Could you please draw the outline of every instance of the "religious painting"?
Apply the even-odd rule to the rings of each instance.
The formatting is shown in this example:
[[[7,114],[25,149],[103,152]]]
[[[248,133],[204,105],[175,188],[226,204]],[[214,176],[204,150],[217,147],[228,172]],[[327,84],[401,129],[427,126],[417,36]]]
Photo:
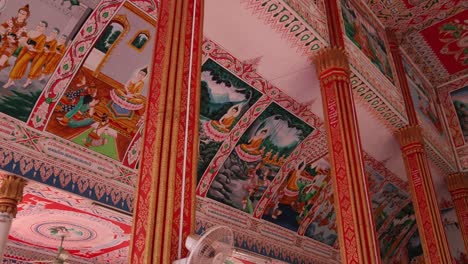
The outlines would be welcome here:
[[[464,243],[457,217],[453,204],[450,203],[449,206],[445,206],[441,205],[441,215],[442,221],[449,244],[450,249],[452,256],[457,264],[468,263],[468,256],[466,251],[464,247]]]
[[[460,126],[465,142],[468,142],[468,86],[466,86],[462,88],[452,92],[451,95],[452,102],[455,109],[456,114],[458,118]]]
[[[344,22],[345,32],[347,36],[371,61],[389,80],[393,82],[393,76],[388,54],[384,39],[383,30],[376,28],[375,23],[369,20],[355,5],[352,0],[341,0],[342,10],[342,14]]]
[[[388,183],[383,186],[379,192],[374,195],[372,195],[371,200],[374,217],[375,222],[376,230],[379,230],[390,215],[400,206],[409,199],[408,194],[404,193],[397,187],[390,183]]]
[[[421,241],[420,236],[418,230],[416,230],[411,236],[406,246],[406,253],[408,261],[408,263],[423,263],[424,259]],[[418,262],[418,261],[422,261],[423,262]]]
[[[39,96],[67,50],[67,45],[71,42],[94,7],[88,7],[84,3],[70,8],[61,5],[57,5],[56,1],[49,0],[39,1],[31,1],[20,0],[16,1],[6,1],[0,13],[0,112],[23,121],[27,120]]]
[[[152,47],[139,52],[127,45],[137,32],[147,31],[154,36],[156,32],[154,19],[127,2],[110,21],[95,43],[81,67],[74,77],[56,106],[47,126],[46,130],[84,147],[102,154],[119,161],[123,159],[131,142],[142,130],[143,126],[149,86],[149,77],[152,54]],[[150,38],[146,45],[154,46],[154,38]]]
[[[368,182],[369,188],[371,195],[378,192],[380,185],[385,179],[381,174],[376,171],[371,167],[370,166],[366,166],[366,170],[368,173]]]
[[[288,187],[293,179],[291,173],[276,195],[274,201],[277,201],[275,205],[276,211],[269,215],[264,215],[264,219],[268,220],[279,225],[293,229],[296,224],[300,226],[305,222],[309,224],[304,235],[322,243],[333,246],[337,240],[336,221],[336,216],[334,208],[334,200],[331,179],[330,164],[322,159],[310,165],[301,173],[300,177],[296,182],[300,187],[296,199],[291,199]],[[293,216],[292,220],[287,218]]]
[[[415,72],[407,61],[403,58],[403,64],[407,78],[411,94],[415,109],[418,114],[419,118],[424,122],[431,125],[437,131],[439,135],[443,135],[444,131],[441,118],[439,109],[434,101],[433,97],[428,92],[429,88],[424,86],[423,82],[419,76]]]
[[[200,115],[200,129],[199,134],[200,140],[198,162],[198,177],[201,177],[224,140],[228,137],[230,132],[242,116],[263,94],[253,88],[211,59],[209,59],[202,65],[201,82]]]
[[[385,230],[379,237],[379,243],[381,255],[382,258],[385,259],[393,255],[395,251],[400,245],[403,239],[413,227],[416,223],[416,218],[414,213],[414,209],[412,203],[410,203],[401,209],[395,216],[392,221]]]
[[[333,196],[331,182],[330,166],[325,160],[321,160],[312,164],[300,161],[293,170],[288,173],[279,189],[270,199],[262,218],[268,221],[296,232],[303,223],[310,224],[306,230],[305,235],[321,242],[332,245],[336,239],[335,224],[335,214],[333,206]]]
[[[249,127],[241,137],[235,148],[225,161],[211,185],[207,195],[210,198],[236,208],[245,212],[252,214],[261,197],[284,163],[286,159],[292,152],[313,130],[313,128],[275,103],[271,103]],[[302,165],[298,165],[297,172],[292,177],[296,180],[291,180],[291,186],[290,194],[297,197],[300,188],[296,182],[299,178],[300,173],[307,167],[303,162]]]

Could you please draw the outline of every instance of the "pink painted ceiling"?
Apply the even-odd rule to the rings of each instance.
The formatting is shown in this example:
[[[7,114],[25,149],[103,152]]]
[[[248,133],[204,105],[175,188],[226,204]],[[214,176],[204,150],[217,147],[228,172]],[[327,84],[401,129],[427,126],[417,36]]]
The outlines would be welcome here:
[[[40,260],[52,260],[60,243],[60,237],[54,232],[54,228],[66,227],[66,235],[63,246],[71,255],[72,262],[79,263],[126,263],[131,229],[131,217],[96,205],[91,200],[40,184],[30,182],[26,187],[23,199],[19,205],[18,214],[13,223],[6,254],[11,259]],[[18,249],[22,248],[24,252]]]
[[[441,1],[427,0],[400,0],[394,1],[366,0],[366,3],[381,21],[385,27],[394,29],[401,40],[401,46],[405,51],[418,66],[432,83],[436,85],[440,85],[457,78],[465,78],[468,73],[468,66],[467,46],[468,30],[467,23],[468,15],[467,2],[462,0],[445,0]]]

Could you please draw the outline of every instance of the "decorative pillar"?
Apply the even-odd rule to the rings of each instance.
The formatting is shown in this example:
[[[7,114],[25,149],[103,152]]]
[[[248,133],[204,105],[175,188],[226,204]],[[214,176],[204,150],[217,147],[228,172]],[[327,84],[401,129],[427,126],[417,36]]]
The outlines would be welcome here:
[[[129,264],[168,264],[175,260],[183,257],[186,253],[184,246],[186,237],[194,231],[196,173],[198,142],[197,136],[200,89],[203,0],[161,0],[159,6],[158,23],[147,110],[145,132],[136,197]]]
[[[399,140],[410,185],[412,199],[415,211],[417,224],[426,263],[451,263],[451,256],[441,219],[440,211],[434,189],[432,177],[424,147],[424,140],[412,99],[410,90],[403,65],[395,34],[391,31],[387,29],[387,36],[390,46],[391,53],[395,66],[399,85],[402,92],[409,123],[408,125],[398,130],[396,134]]]
[[[342,14],[337,0],[324,1],[327,17],[330,47],[320,50],[314,60],[318,75],[320,79],[326,127],[327,129],[329,153],[332,170],[335,209],[337,216],[337,228],[339,239],[341,259],[342,263],[359,263],[366,264],[381,263],[380,251],[378,245],[371,204],[357,120],[350,82],[350,71],[348,58],[345,52],[345,48],[342,24],[340,18]]]
[[[25,180],[19,177],[14,175],[7,174],[2,176],[0,187],[0,263],[4,262],[3,261],[3,256],[5,248],[7,243],[10,230],[13,218],[15,218],[17,213],[17,205],[21,200],[23,196],[23,189],[26,184]]]
[[[331,162],[336,215],[342,263],[381,263],[379,247],[377,241],[364,164],[355,108],[352,95],[352,89],[350,85],[350,72],[347,56],[341,48],[332,47],[321,50],[314,59],[320,80],[324,111],[328,137],[329,154]]]
[[[451,194],[457,216],[460,229],[464,242],[465,250],[468,250],[468,173],[460,172],[449,175],[447,179],[447,183],[449,191]]]

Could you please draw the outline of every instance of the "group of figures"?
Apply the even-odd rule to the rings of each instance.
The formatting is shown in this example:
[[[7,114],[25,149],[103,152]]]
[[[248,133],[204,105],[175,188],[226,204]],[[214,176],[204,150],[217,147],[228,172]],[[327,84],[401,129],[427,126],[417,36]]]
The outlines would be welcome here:
[[[343,17],[346,34],[353,42],[371,61],[389,80],[393,81],[393,75],[385,45],[384,38],[377,29],[368,22],[360,12],[360,10],[357,10],[351,0],[341,0]]]
[[[42,80],[53,73],[55,69],[58,65],[66,50],[66,42],[68,37],[65,35],[60,35],[60,29],[56,27],[52,28],[47,21],[41,21],[32,29],[28,29],[28,18],[32,15],[28,4],[19,9],[17,15],[9,19],[0,25],[0,34],[1,38],[0,47],[0,71],[9,68],[8,80],[3,86],[3,88],[8,88],[14,85],[16,81],[27,77],[26,81],[22,86],[26,88],[35,80]]]

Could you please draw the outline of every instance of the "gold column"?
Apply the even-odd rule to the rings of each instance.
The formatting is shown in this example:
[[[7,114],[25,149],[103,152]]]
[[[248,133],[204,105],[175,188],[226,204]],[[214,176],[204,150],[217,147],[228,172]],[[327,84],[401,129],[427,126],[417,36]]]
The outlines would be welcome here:
[[[15,218],[17,213],[17,205],[21,200],[23,196],[23,189],[26,184],[25,180],[17,176],[9,174],[0,174],[2,176],[0,186],[0,262],[4,261],[3,260],[3,254],[5,249],[13,218]]]
[[[460,172],[452,174],[447,178],[447,182],[448,188],[451,194],[458,220],[465,246],[465,250],[468,250],[468,174],[465,172]]]
[[[194,229],[196,167],[198,114],[196,114],[199,100],[201,63],[202,23],[203,0],[161,0],[158,18],[156,46],[153,61],[144,140],[136,198],[129,263],[134,264],[168,264],[175,260],[184,256],[184,240]]]
[[[342,263],[361,263],[366,264],[381,263],[380,253],[377,241],[368,187],[363,158],[356,113],[350,83],[350,72],[348,58],[342,48],[336,47],[329,47],[320,51],[314,60],[320,80],[325,118],[325,122],[327,129],[329,154],[331,162],[334,194],[341,258]]]
[[[399,140],[401,147],[404,161],[410,184],[411,194],[416,216],[416,219],[424,253],[425,263],[451,263],[451,257],[447,241],[441,219],[440,211],[435,194],[431,173],[424,148],[422,135],[420,125],[409,125],[398,130],[396,134]]]

